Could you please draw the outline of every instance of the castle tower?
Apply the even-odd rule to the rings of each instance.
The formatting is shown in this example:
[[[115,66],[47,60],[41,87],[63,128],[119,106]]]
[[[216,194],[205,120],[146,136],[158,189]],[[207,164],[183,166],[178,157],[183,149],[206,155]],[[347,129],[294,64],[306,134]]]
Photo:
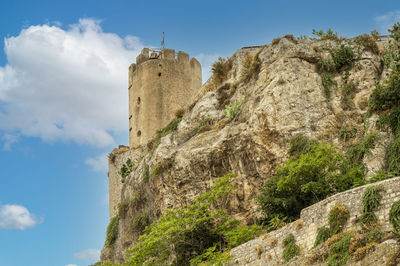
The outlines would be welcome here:
[[[130,147],[133,148],[147,143],[157,131],[165,127],[174,116],[175,111],[185,106],[198,92],[202,84],[201,64],[194,58],[189,59],[189,55],[183,52],[179,51],[176,59],[174,50],[170,49],[164,49],[158,52],[152,52],[149,55],[149,48],[144,48],[141,53],[136,59],[136,64],[132,64],[129,68],[129,139]]]

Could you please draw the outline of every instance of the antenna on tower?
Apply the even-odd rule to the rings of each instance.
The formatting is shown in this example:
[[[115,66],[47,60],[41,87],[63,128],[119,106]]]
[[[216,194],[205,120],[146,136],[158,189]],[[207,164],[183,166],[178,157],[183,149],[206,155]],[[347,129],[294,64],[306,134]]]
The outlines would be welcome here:
[[[163,33],[163,37],[161,43],[162,49],[164,49],[164,31]]]

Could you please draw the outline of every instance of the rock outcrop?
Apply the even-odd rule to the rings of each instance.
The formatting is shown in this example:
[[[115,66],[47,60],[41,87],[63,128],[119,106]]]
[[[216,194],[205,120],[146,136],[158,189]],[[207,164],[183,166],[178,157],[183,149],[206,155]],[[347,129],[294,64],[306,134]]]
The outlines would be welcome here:
[[[366,134],[375,131],[376,118],[367,119],[368,99],[377,81],[381,81],[387,72],[384,68],[378,55],[360,47],[353,47],[356,55],[354,65],[347,74],[343,71],[332,76],[337,85],[332,86],[328,98],[316,65],[321,58],[328,56],[331,49],[335,49],[341,45],[334,41],[304,40],[297,40],[287,37],[261,47],[240,49],[225,63],[230,66],[225,82],[217,85],[210,79],[203,87],[195,102],[188,107],[176,131],[160,138],[155,136],[153,141],[146,145],[132,150],[124,148],[115,149],[110,155],[110,210],[111,216],[119,215],[119,236],[112,247],[105,247],[102,252],[102,260],[123,261],[124,251],[135,243],[143,229],[132,223],[132,219],[140,214],[145,216],[147,223],[157,219],[165,209],[185,206],[195,197],[209,189],[218,177],[230,172],[237,173],[236,188],[230,196],[227,208],[230,214],[245,223],[252,223],[258,214],[255,197],[265,180],[272,175],[275,167],[287,159],[290,139],[299,134],[333,143],[343,150]],[[384,133],[379,145],[365,159],[369,176],[382,168],[385,148],[392,134]],[[346,81],[352,81],[357,88],[349,102],[343,104],[344,92],[340,89]],[[131,172],[123,183],[118,172],[129,157],[135,163]],[[231,117],[225,114],[225,105],[239,105],[238,112]],[[247,64],[251,59],[254,67]],[[342,132],[351,132],[345,137]]]

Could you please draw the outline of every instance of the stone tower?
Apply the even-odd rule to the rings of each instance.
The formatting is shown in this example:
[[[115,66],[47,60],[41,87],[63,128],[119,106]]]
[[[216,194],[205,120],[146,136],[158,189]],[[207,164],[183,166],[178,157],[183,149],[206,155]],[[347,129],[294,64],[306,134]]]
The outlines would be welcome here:
[[[183,52],[179,51],[175,58],[175,51],[171,49],[165,49],[150,52],[149,48],[144,48],[141,53],[136,59],[136,64],[132,64],[129,69],[129,139],[130,147],[133,148],[147,143],[156,132],[158,130],[164,128],[173,117],[176,110],[184,107],[198,92],[202,84],[201,64],[194,58],[189,59],[189,55]]]

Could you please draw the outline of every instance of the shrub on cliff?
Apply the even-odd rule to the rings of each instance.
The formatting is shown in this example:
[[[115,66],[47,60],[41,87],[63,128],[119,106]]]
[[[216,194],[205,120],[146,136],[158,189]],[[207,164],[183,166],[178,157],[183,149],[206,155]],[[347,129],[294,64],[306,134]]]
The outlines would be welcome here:
[[[290,222],[299,217],[300,211],[304,208],[313,204],[329,196],[339,192],[347,190],[356,185],[364,183],[364,175],[362,167],[353,164],[341,153],[337,151],[334,147],[323,142],[312,144],[308,152],[295,159],[291,159],[276,168],[274,175],[266,180],[265,184],[257,198],[260,209],[264,216],[261,222],[266,224],[275,217],[287,217]]]
[[[344,70],[349,70],[353,67],[355,59],[354,53],[351,47],[342,45],[338,50],[331,53],[335,67],[337,71]]]
[[[145,232],[134,246],[127,251],[126,265],[163,265],[170,263],[170,259],[174,258],[172,264],[181,265],[187,265],[191,264],[196,265],[203,263],[219,263],[226,262],[229,258],[228,250],[253,238],[260,229],[258,225],[248,226],[243,226],[237,219],[230,219],[228,214],[222,209],[217,207],[222,205],[226,201],[226,197],[234,187],[231,181],[235,174],[228,174],[219,179],[209,192],[207,192],[196,198],[193,203],[184,208],[180,208],[172,210],[166,210],[159,220],[146,227]]]
[[[219,57],[217,61],[212,64],[212,66],[211,70],[213,74],[212,77],[213,81],[217,84],[221,84],[223,81],[227,79],[228,72],[229,72],[232,67],[232,62],[231,60],[220,57]]]
[[[110,247],[113,246],[118,237],[119,231],[119,215],[115,215],[111,220],[107,228],[105,245],[106,247]]]
[[[379,121],[380,127],[389,126],[395,138],[395,139],[389,146],[386,152],[386,169],[389,174],[400,175],[400,24],[396,23],[390,31],[393,40],[383,56],[385,65],[392,69],[389,78],[382,83],[378,83],[372,93],[369,100],[369,113],[375,112],[380,114]]]

